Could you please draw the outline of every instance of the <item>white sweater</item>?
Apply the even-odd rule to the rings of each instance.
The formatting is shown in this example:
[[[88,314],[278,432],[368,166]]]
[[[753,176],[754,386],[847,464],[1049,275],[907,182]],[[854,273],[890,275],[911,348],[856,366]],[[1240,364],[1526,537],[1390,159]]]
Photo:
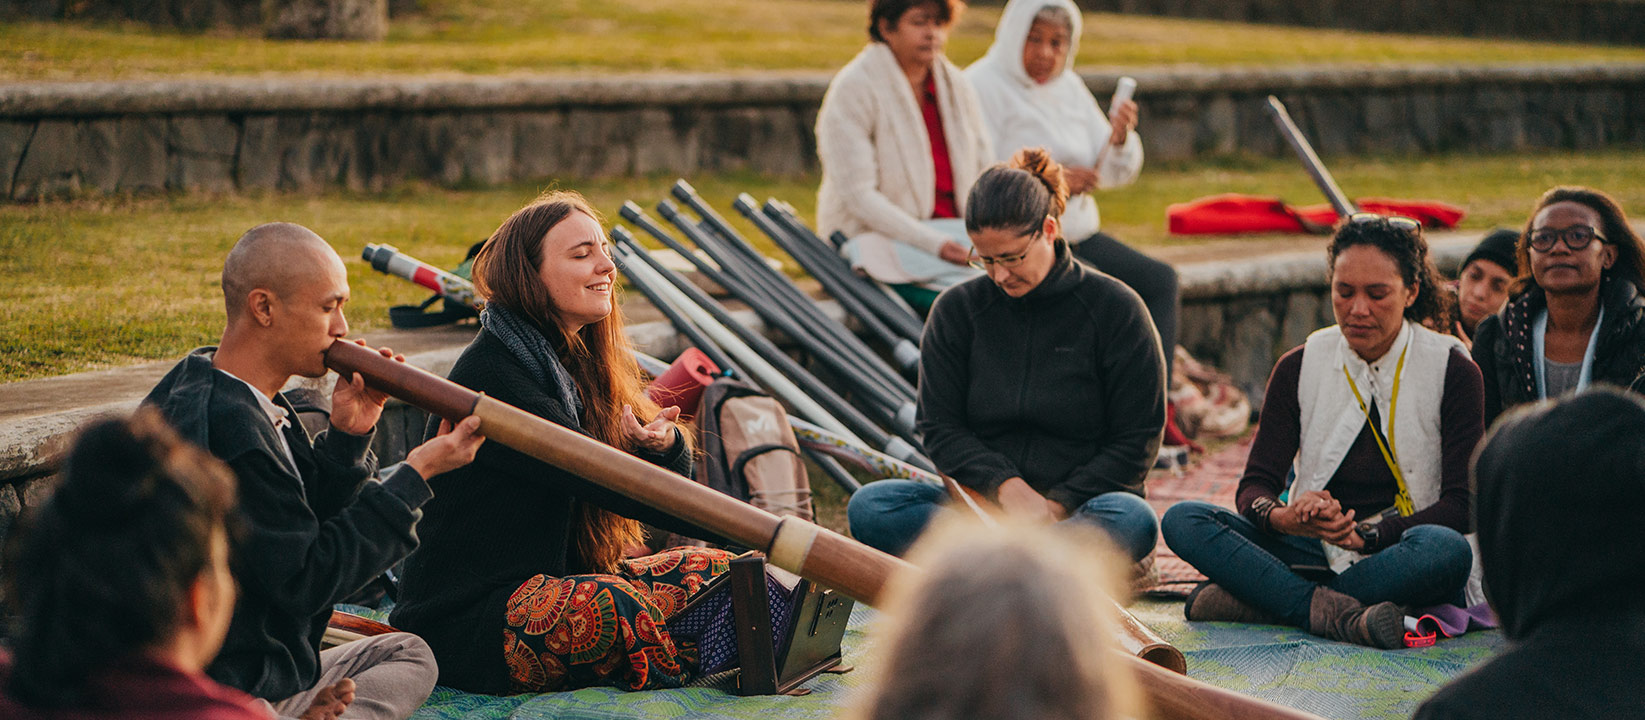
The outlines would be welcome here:
[[[965,71],[979,98],[997,161],[1005,161],[1023,147],[1043,147],[1061,164],[1088,168],[1094,166],[1112,131],[1109,120],[1084,82],[1073,70],[1082,25],[1080,11],[1071,0],[1011,0],[1002,11],[995,39],[987,54]],[[1035,15],[1045,6],[1061,6],[1068,12],[1073,26],[1064,70],[1044,84],[1033,81],[1022,64],[1023,50]],[[1143,150],[1139,135],[1133,130],[1123,145],[1109,150],[1098,170],[1098,188],[1114,188],[1134,182],[1143,164]],[[1061,221],[1064,237],[1076,244],[1100,230],[1100,217],[1095,199],[1089,192],[1070,197]]]
[[[935,202],[935,170],[923,113],[908,81],[888,46],[878,42],[870,44],[834,77],[823,99],[815,130],[823,175],[818,196],[817,224],[824,238],[837,230],[852,238],[858,267],[879,280],[891,283],[920,282],[923,278],[910,276],[897,260],[892,243],[903,243],[934,255],[951,236],[922,222],[930,218]],[[962,215],[971,185],[993,159],[976,95],[960,69],[941,56],[933,66],[937,99],[952,168],[956,206]]]

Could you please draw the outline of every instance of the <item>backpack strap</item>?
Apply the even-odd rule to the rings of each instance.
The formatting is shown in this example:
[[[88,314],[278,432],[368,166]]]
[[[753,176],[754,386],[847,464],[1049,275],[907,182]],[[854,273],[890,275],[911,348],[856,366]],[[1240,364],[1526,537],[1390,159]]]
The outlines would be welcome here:
[[[778,450],[790,452],[798,456],[799,452],[794,448],[781,443],[768,443],[750,447],[745,450],[735,459],[730,468],[730,474],[734,477],[742,477],[745,465],[757,457],[769,452]]]

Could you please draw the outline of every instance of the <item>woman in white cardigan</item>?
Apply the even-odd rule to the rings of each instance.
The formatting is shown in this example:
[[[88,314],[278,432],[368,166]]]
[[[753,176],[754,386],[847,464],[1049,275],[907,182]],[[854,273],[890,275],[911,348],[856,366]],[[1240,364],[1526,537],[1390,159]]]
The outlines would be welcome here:
[[[891,286],[917,306],[926,309],[941,289],[979,274],[966,264],[971,249],[962,223],[964,199],[974,181],[993,161],[977,97],[963,73],[942,54],[948,31],[962,4],[956,0],[870,0],[869,32],[872,42],[835,76],[823,99],[816,130],[823,175],[818,198],[818,225],[824,237],[838,230],[851,239],[842,250],[858,269]]]
[[[1025,147],[1044,147],[1063,168],[1070,187],[1069,204],[1060,222],[1074,255],[1131,286],[1145,301],[1165,349],[1168,373],[1176,341],[1180,300],[1177,274],[1169,264],[1150,258],[1100,230],[1100,217],[1093,192],[1134,183],[1143,164],[1143,147],[1135,128],[1138,116],[1137,105],[1129,100],[1113,110],[1116,122],[1112,123],[1073,67],[1082,28],[1081,13],[1072,0],[1010,0],[1003,10],[990,51],[964,72],[978,94],[995,158],[1004,160]]]

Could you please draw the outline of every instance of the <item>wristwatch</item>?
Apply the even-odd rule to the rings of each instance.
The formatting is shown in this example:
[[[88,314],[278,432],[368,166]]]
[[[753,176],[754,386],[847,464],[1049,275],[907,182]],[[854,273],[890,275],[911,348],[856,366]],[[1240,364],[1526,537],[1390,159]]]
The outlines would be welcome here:
[[[1362,539],[1365,550],[1373,550],[1377,548],[1380,537],[1380,532],[1376,525],[1370,522],[1360,522],[1355,527],[1355,532]]]

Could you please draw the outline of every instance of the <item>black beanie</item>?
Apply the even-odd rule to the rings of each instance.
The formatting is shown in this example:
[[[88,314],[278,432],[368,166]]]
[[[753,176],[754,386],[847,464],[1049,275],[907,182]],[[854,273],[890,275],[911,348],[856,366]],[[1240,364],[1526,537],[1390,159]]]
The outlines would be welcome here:
[[[1476,260],[1482,259],[1490,261],[1502,267],[1511,275],[1518,275],[1516,247],[1521,234],[1516,231],[1499,228],[1490,232],[1466,257],[1459,267],[1463,269]]]

